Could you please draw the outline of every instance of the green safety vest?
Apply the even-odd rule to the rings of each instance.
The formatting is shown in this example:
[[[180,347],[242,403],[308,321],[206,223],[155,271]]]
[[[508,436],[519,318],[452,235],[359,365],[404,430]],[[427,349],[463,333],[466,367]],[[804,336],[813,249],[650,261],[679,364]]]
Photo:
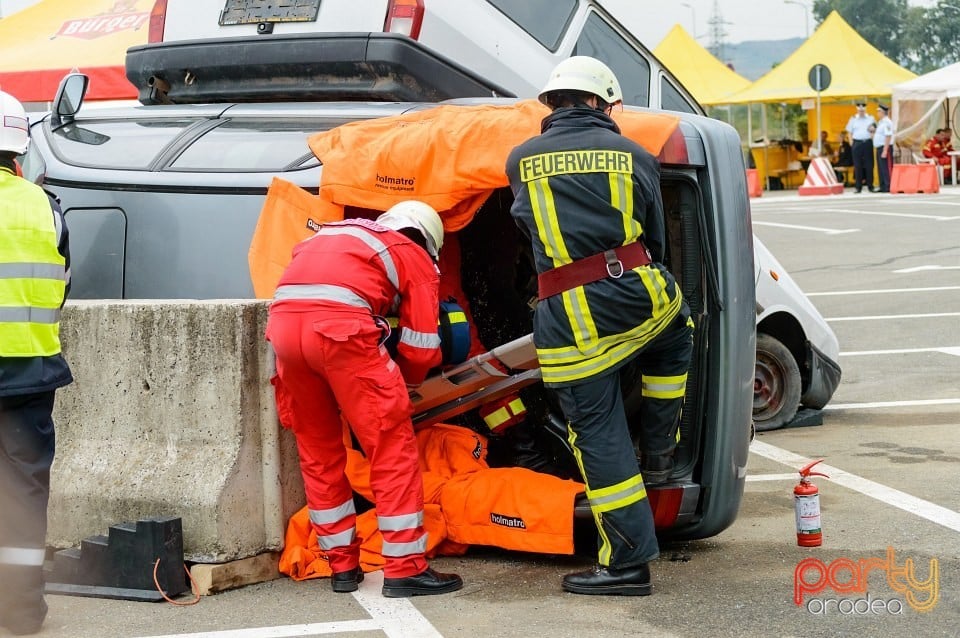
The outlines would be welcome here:
[[[58,252],[58,234],[49,200],[41,188],[6,171],[0,171],[0,357],[35,357],[57,355],[61,350],[59,335],[60,310],[65,296],[65,257]]]

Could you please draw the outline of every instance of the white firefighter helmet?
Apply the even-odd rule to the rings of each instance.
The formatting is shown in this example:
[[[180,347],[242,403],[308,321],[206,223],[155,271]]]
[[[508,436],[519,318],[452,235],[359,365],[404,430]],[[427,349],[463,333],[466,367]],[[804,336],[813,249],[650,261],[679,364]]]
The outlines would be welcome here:
[[[427,246],[427,251],[433,259],[437,259],[439,252],[443,245],[444,233],[442,221],[435,209],[423,202],[415,200],[408,200],[396,204],[377,218],[376,222],[394,230],[410,228],[416,229],[424,236]]]
[[[10,151],[19,155],[25,152],[29,144],[29,124],[22,104],[15,98],[6,92],[0,91],[0,151]]]
[[[538,96],[541,103],[547,104],[546,97],[550,92],[564,90],[581,91],[595,95],[608,104],[614,104],[622,101],[622,93],[620,85],[615,75],[609,67],[601,61],[589,56],[572,56],[560,62],[552,71],[546,84]]]

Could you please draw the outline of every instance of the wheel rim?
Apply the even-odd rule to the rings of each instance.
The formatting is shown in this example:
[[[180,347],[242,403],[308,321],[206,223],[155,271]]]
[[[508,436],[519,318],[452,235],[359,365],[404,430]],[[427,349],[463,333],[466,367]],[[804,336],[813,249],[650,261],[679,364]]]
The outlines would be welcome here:
[[[786,373],[784,369],[775,358],[758,350],[755,367],[753,414],[755,420],[762,421],[770,418],[778,413],[783,407],[785,391],[785,380]]]

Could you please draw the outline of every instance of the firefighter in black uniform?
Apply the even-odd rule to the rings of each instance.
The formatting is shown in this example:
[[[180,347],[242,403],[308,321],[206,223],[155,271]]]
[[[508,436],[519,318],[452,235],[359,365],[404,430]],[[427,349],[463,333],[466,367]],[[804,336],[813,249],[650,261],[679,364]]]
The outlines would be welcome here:
[[[565,575],[562,585],[565,591],[584,594],[648,595],[652,592],[648,562],[659,556],[653,518],[644,483],[664,482],[672,470],[679,418],[692,351],[692,324],[687,306],[671,273],[662,264],[665,236],[658,163],[650,153],[622,135],[609,113],[622,99],[620,85],[609,67],[594,58],[576,55],[558,64],[539,97],[553,112],[542,121],[542,133],[512,150],[506,167],[515,199],[510,213],[532,240],[540,297],[534,320],[534,338],[545,385],[555,391],[568,424],[568,434],[581,470],[598,532],[598,564],[588,571]],[[619,382],[620,369],[635,360],[642,374],[640,465],[631,440]]]
[[[58,204],[39,187],[19,176],[14,158],[25,151],[29,143],[27,118],[19,101],[0,90],[0,626],[19,636],[39,632],[46,614],[42,568],[44,562],[51,463],[54,457],[55,435],[52,417],[55,389],[72,382],[72,374],[60,351],[59,328],[60,310],[69,287],[69,262],[67,230]]]

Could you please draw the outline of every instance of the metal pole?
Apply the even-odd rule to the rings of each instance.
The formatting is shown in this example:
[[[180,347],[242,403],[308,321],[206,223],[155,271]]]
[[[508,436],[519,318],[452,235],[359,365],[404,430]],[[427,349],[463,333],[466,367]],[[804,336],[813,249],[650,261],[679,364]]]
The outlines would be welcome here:
[[[764,161],[767,190],[770,190],[769,159],[768,146],[769,148],[768,129],[767,107],[766,103],[761,103],[761,112],[762,134],[764,142]]]
[[[823,67],[818,65],[816,68],[817,80],[817,97],[816,101],[817,119],[816,139],[819,147],[821,157],[824,155],[823,150],[823,143],[821,139],[821,92],[820,87],[822,87],[822,79],[821,75]]]

